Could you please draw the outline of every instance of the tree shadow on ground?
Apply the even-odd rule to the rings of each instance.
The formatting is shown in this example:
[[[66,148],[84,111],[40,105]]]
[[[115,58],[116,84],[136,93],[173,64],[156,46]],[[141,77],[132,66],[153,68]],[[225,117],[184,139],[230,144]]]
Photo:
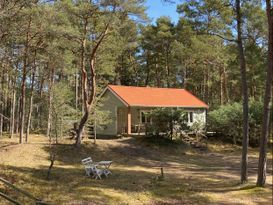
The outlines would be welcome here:
[[[174,204],[192,204],[200,200],[205,203],[209,203],[209,198],[198,195],[201,193],[191,188],[193,187],[186,183],[187,179],[182,180],[173,176],[158,180],[156,173],[142,170],[125,170],[116,168],[112,169],[113,175],[102,180],[97,180],[84,176],[84,170],[80,167],[75,167],[65,168],[56,166],[53,171],[50,182],[45,180],[47,167],[41,167],[40,169],[28,168],[30,167],[0,166],[1,170],[9,170],[10,174],[9,178],[16,175],[20,178],[15,184],[26,189],[36,195],[44,199],[54,203],[58,197],[69,196],[70,199],[76,199],[80,198],[81,201],[87,201],[104,202],[101,204],[108,204],[109,201],[113,202],[114,201],[119,202],[123,199],[119,195],[119,193],[127,193],[135,195],[139,193],[146,193],[153,196],[155,203],[163,201],[171,201],[176,202]],[[56,203],[63,203],[62,198]],[[38,189],[43,186],[44,192]],[[20,173],[19,177],[17,173]]]
[[[209,152],[204,152],[186,153],[186,149],[182,149],[179,145],[175,148],[169,147],[163,147],[146,146],[132,138],[110,141],[99,141],[97,145],[88,143],[84,143],[79,149],[72,145],[64,144],[53,146],[54,151],[57,155],[55,164],[53,168],[50,182],[45,180],[48,167],[42,162],[37,161],[37,166],[34,168],[23,166],[0,165],[0,173],[9,173],[7,177],[13,177],[19,180],[14,182],[24,187],[43,199],[61,204],[66,203],[69,201],[73,204],[87,204],[92,201],[103,204],[118,204],[127,197],[127,199],[142,200],[142,196],[151,196],[155,199],[145,204],[211,204],[215,202],[203,192],[220,193],[225,193],[235,191],[242,191],[242,187],[238,184],[239,169],[233,169],[239,165],[240,156],[235,157],[222,154],[213,155]],[[86,177],[84,170],[81,164],[81,160],[88,156],[92,157],[94,161],[109,160],[115,161],[111,167],[113,175],[102,180],[96,180]],[[160,167],[164,167],[164,172],[165,176],[164,180],[160,180]],[[49,146],[42,146],[40,147],[48,153],[49,151]],[[40,190],[42,186],[44,190]]]

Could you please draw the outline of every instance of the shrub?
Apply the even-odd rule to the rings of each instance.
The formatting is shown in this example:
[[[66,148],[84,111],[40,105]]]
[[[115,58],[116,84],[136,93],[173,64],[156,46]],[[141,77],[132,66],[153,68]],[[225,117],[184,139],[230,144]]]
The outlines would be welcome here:
[[[242,143],[243,127],[243,109],[241,103],[231,103],[233,104],[223,105],[217,109],[208,113],[208,130],[221,133],[226,139],[233,140],[234,143]],[[256,101],[251,98],[249,105],[249,120],[250,132],[249,139],[250,144],[254,146],[258,145],[259,141],[259,137],[261,133],[261,128],[263,112],[263,105],[262,101]]]
[[[183,109],[175,108],[157,108],[147,113],[151,118],[152,120],[152,124],[146,126],[146,134],[150,136],[163,136],[170,137],[170,139],[172,139],[174,135],[182,129],[188,129],[187,124],[187,115],[184,111]]]

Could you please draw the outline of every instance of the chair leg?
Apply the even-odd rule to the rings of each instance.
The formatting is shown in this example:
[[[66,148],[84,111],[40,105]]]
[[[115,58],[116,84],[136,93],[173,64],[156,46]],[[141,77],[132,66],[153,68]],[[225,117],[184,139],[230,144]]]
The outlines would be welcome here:
[[[112,174],[110,170],[104,170],[103,174],[104,174],[107,178],[109,174]]]
[[[86,175],[90,177],[90,170],[88,169],[86,169]]]

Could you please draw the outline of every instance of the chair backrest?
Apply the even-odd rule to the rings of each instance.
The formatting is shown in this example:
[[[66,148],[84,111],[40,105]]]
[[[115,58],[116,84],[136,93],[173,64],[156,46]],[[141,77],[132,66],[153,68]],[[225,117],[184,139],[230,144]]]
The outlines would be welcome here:
[[[88,165],[93,163],[92,158],[90,157],[83,159],[82,162],[83,165]]]

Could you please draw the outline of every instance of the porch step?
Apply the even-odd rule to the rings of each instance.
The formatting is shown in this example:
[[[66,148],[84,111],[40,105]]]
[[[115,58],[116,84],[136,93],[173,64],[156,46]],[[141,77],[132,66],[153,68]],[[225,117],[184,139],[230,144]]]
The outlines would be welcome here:
[[[89,139],[93,139],[95,134],[94,131],[94,125],[92,124],[87,124],[86,129],[86,133]]]

